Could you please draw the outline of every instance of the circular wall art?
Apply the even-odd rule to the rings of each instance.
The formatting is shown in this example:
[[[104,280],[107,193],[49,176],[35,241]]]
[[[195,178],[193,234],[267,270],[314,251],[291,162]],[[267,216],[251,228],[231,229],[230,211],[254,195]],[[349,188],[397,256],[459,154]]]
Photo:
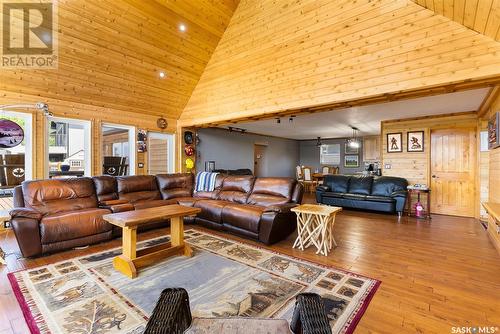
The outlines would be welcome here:
[[[24,138],[24,132],[20,125],[11,120],[5,119],[0,119],[0,148],[10,148],[20,145]]]
[[[192,156],[194,153],[194,148],[190,145],[185,145],[184,150],[186,155],[188,156]]]
[[[157,120],[157,124],[158,128],[162,129],[166,129],[168,125],[168,123],[166,119],[162,117]]]
[[[187,169],[191,169],[194,168],[194,162],[191,158],[187,158],[185,161],[185,165]]]
[[[193,133],[190,131],[186,131],[184,134],[184,140],[186,144],[192,144],[193,142]]]

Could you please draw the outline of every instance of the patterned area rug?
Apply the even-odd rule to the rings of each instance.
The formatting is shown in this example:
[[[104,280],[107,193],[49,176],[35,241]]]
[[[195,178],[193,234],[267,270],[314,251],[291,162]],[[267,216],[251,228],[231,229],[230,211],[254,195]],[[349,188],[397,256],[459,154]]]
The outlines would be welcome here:
[[[362,316],[379,285],[379,281],[331,267],[327,267],[192,229],[185,232],[186,239],[195,252],[192,258],[180,256],[174,257],[140,270],[137,278],[132,280],[114,270],[112,264],[113,257],[122,253],[120,248],[73,259],[33,269],[10,273],[9,280],[32,333],[84,333],[105,334],[112,333],[137,334],[142,332],[162,290],[168,287],[184,287],[189,293],[193,317],[241,316],[252,317],[267,317],[291,319],[295,296],[300,292],[313,291],[323,296],[333,333],[351,333]],[[141,242],[139,248],[167,241],[168,236]]]

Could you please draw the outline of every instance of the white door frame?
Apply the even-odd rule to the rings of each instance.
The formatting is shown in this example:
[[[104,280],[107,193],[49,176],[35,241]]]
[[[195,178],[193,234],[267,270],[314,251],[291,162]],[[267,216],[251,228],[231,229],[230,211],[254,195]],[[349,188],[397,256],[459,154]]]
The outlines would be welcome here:
[[[46,126],[45,145],[46,149],[45,162],[46,178],[50,177],[49,176],[49,144],[48,142],[50,130],[50,121],[59,122],[64,122],[71,123],[83,126],[84,130],[84,176],[92,176],[92,142],[91,138],[92,134],[91,129],[91,121],[87,120],[83,120],[71,118],[55,117],[47,117]]]
[[[136,146],[136,127],[134,126],[120,124],[112,123],[102,123],[100,131],[101,131],[101,137],[100,150],[102,156],[102,127],[110,127],[128,130],[128,134],[129,138],[128,137],[129,149],[129,175],[135,175],[136,171],[136,155],[137,151]],[[103,161],[101,161],[101,166],[102,168]],[[103,157],[100,158],[103,160]]]
[[[166,139],[168,144],[167,149],[167,154],[168,164],[167,169],[168,173],[175,173],[175,136],[174,134],[148,131],[148,142],[150,138]],[[148,149],[148,165],[149,167],[150,158],[150,154]]]
[[[0,115],[12,117],[17,117],[23,119],[25,123],[24,130],[25,152],[25,180],[33,180],[33,118],[33,114],[29,113],[7,110],[1,110]]]

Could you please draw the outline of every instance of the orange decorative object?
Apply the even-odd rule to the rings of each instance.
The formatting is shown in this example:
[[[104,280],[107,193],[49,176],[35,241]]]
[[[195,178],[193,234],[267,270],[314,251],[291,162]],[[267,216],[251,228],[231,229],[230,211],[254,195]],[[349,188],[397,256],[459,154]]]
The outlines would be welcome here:
[[[186,155],[188,156],[192,156],[194,154],[194,150],[193,146],[189,145],[185,145],[184,150]]]

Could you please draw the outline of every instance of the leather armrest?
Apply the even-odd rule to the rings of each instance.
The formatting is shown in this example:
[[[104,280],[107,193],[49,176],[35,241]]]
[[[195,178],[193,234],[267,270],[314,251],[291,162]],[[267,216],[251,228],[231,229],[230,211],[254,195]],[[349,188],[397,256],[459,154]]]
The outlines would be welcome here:
[[[325,192],[326,192],[330,191],[330,187],[323,185],[318,186],[316,187],[316,191]]]
[[[394,192],[389,196],[394,197],[406,197],[407,195],[407,191],[403,190],[401,191],[396,191]]]
[[[264,212],[271,212],[282,213],[286,213],[290,212],[290,209],[297,206],[297,204],[295,203],[285,203],[287,204],[275,205],[269,206],[265,208]]]
[[[130,211],[134,210],[134,206],[132,204],[128,203],[123,203],[125,204],[107,205],[101,205],[98,207],[110,210],[113,213],[123,212]]]
[[[101,206],[111,206],[113,205],[126,204],[130,202],[126,200],[115,199],[117,200],[110,200],[100,201],[99,204]]]
[[[11,218],[28,218],[33,219],[38,221],[42,219],[43,215],[43,214],[33,209],[24,207],[19,207],[21,208],[14,208],[9,211]]]

